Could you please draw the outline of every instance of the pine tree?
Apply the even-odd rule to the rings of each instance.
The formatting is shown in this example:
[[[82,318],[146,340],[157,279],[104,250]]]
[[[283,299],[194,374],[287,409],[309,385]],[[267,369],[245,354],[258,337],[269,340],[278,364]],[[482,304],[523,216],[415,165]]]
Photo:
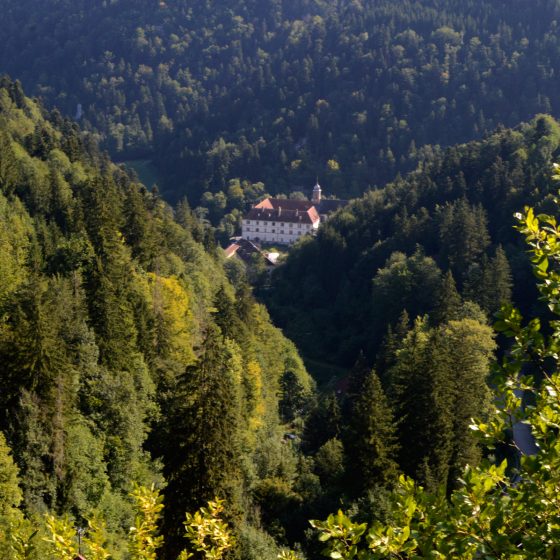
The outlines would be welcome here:
[[[451,270],[448,270],[442,280],[442,284],[438,296],[436,305],[432,314],[434,324],[439,324],[447,322],[447,321],[457,319],[459,315],[459,311],[462,303],[461,297],[458,292],[456,286]]]
[[[453,436],[453,392],[451,388],[451,371],[445,354],[440,353],[440,335],[428,327],[426,319],[418,318],[398,353],[396,364],[389,373],[392,384],[391,391],[395,414],[398,419],[398,433],[400,446],[399,463],[405,473],[416,478],[421,483],[433,487],[447,483]]]
[[[376,373],[372,369],[365,378],[361,392],[354,400],[350,422],[344,438],[344,446],[346,450],[347,464],[346,468],[349,486],[361,494],[378,486],[390,485],[397,478],[398,472],[397,456],[398,452],[397,434],[392,412],[382,388],[381,383]]]
[[[166,509],[164,526],[167,537],[167,553],[170,558],[175,558],[182,544],[182,522],[186,511],[194,511],[216,496],[226,501],[229,514],[234,517],[239,510],[240,458],[239,437],[240,421],[239,390],[231,370],[232,355],[217,326],[209,325],[205,340],[197,363],[187,368],[181,379],[174,397],[168,425],[170,430],[167,435],[164,472],[168,485],[165,490]]]

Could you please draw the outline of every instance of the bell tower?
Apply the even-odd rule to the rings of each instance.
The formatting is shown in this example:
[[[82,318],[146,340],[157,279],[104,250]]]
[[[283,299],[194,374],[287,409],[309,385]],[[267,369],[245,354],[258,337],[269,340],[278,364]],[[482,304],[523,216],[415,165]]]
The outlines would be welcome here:
[[[316,184],[315,185],[313,189],[312,198],[312,202],[315,204],[320,204],[321,202],[322,190],[317,178]]]

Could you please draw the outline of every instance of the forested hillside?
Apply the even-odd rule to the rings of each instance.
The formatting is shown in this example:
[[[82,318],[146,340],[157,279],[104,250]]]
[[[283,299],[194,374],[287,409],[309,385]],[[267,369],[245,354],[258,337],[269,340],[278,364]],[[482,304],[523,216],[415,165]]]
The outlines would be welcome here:
[[[240,269],[226,270],[209,228],[199,222],[184,203],[174,210],[108,160],[73,124],[25,97],[17,84],[3,79],[0,85],[0,424],[17,462],[25,512],[33,518],[45,511],[71,514],[77,526],[93,514],[105,519],[109,525],[108,543],[115,558],[125,558],[123,540],[132,522],[132,500],[129,495],[135,483],[165,487],[167,557],[174,558],[183,544],[183,516],[218,495],[223,499],[238,539],[237,553],[244,558],[273,557],[277,545],[260,528],[260,516],[268,514],[267,504],[258,502],[258,488],[277,485],[297,496],[296,449],[284,441],[284,422],[300,413],[289,402],[294,393],[307,400],[314,389],[293,344],[271,325],[266,310],[255,301]],[[12,494],[0,498],[0,555],[5,557],[5,504],[11,505]],[[14,476],[3,468],[7,461],[5,446],[0,449],[0,481],[10,481]]]
[[[12,76],[0,78],[0,558],[10,560],[75,560],[76,528],[83,527],[87,560],[185,560],[185,528],[196,538],[193,513],[216,499],[201,516],[220,510],[211,541],[227,534],[216,560],[317,560],[325,553],[308,523],[343,507],[351,519],[337,516],[349,531],[364,523],[383,532],[379,544],[433,556],[431,546],[462,558],[446,535],[446,513],[459,524],[473,517],[464,488],[503,515],[493,525],[507,518],[546,534],[520,514],[531,491],[549,493],[538,458],[523,460],[512,438],[526,402],[539,405],[527,412],[556,471],[556,391],[539,396],[539,383],[558,370],[558,324],[546,322],[557,309],[557,222],[541,214],[558,212],[549,170],[560,154],[558,0],[205,0],[189,3],[170,0],[0,0],[0,71]],[[323,222],[316,236],[300,240],[271,275],[234,258],[226,261],[219,245],[229,241],[247,207],[272,192],[301,198],[319,176],[325,193],[353,200]],[[530,245],[541,296],[539,300],[527,253],[512,225],[517,220]],[[512,303],[535,320],[524,327],[519,312],[507,306],[494,333],[492,325],[500,306]],[[158,188],[143,184],[123,161],[150,172]],[[364,550],[374,541],[361,532],[354,541]],[[523,506],[511,515],[504,504],[510,497]],[[494,553],[478,542],[476,556]],[[324,538],[332,527],[318,524]],[[199,548],[192,558],[209,559]],[[495,465],[507,457],[509,470]],[[544,519],[553,508],[541,504]]]
[[[229,178],[264,181],[269,192],[286,192],[310,185],[319,173],[330,192],[345,197],[360,195],[368,185],[381,185],[431,155],[431,144],[449,145],[482,136],[501,123],[510,127],[540,112],[558,114],[559,67],[558,4],[555,0],[418,0],[359,2],[308,0],[222,0],[191,3],[139,0],[102,1],[22,0],[17,3],[1,0],[0,70],[22,80],[29,93],[39,96],[95,133],[112,154],[124,158],[147,157],[155,161],[171,197],[188,193],[194,205],[203,192],[226,194]]]
[[[513,129],[500,129],[484,140],[456,146],[434,155],[416,171],[354,201],[321,228],[316,238],[304,241],[290,255],[286,265],[277,271],[270,300],[274,317],[310,359],[351,366],[363,350],[370,365],[380,349],[382,354],[388,331],[402,328],[408,319],[402,315],[406,310],[409,320],[428,313],[433,326],[456,314],[458,305],[475,304],[489,321],[502,304],[513,299],[526,310],[537,303],[524,248],[519,246],[512,224],[513,214],[529,204],[542,211],[547,209],[555,191],[548,172],[560,148],[560,125],[549,116],[539,116],[533,121]]]
[[[109,529],[103,541],[116,559],[127,559],[126,535],[134,509],[130,493],[135,483],[161,486],[166,509],[160,529],[165,541],[162,558],[175,560],[184,543],[183,517],[217,496],[224,500],[224,515],[237,540],[229,558],[273,560],[282,546],[301,543],[310,559],[321,554],[306,530],[308,518],[323,516],[343,503],[367,519],[382,517],[387,493],[402,471],[433,490],[442,485],[453,489],[462,466],[479,462],[482,450],[469,428],[471,416],[490,416],[491,397],[485,381],[496,344],[482,307],[457,295],[451,273],[443,277],[434,260],[418,248],[391,256],[385,288],[399,291],[390,275],[409,265],[426,285],[407,287],[444,300],[430,319],[415,316],[432,309],[407,306],[411,321],[402,316],[379,359],[384,365],[372,371],[372,353],[360,355],[353,332],[342,331],[347,349],[354,349],[345,385],[335,393],[317,394],[294,346],[272,325],[263,306],[254,301],[242,268],[231,263],[225,265],[213,238],[213,229],[182,202],[174,209],[114,164],[70,121],[26,98],[18,83],[4,79],[0,85],[0,300],[1,428],[9,447],[0,448],[0,475],[8,481],[8,507],[19,503],[8,448],[14,455],[27,518],[41,529],[43,511],[70,516],[76,526],[90,519],[104,519]],[[286,280],[303,258],[308,265],[343,259],[342,224],[349,235],[360,223],[359,208],[369,199],[399,205],[402,192],[391,186],[354,203],[326,225],[317,239],[301,244],[281,273]],[[312,276],[303,268],[300,281],[290,283],[295,300],[284,301],[289,317],[298,314],[308,334],[337,348],[344,344],[330,335],[330,318],[321,303],[338,281],[336,274]],[[559,134],[556,122],[545,116],[523,133],[502,132],[495,138],[510,138],[521,160],[554,151]],[[431,182],[431,197],[440,201],[450,229],[458,219],[474,219],[473,232],[464,234],[482,239],[476,250],[488,244],[483,209],[439,189]],[[499,250],[480,273],[505,271],[502,284],[492,285],[492,303],[510,297],[507,261]],[[455,249],[452,268],[463,292],[472,278],[459,273],[472,256]],[[363,215],[363,229],[379,233],[381,215],[368,209]],[[355,322],[372,340],[385,317],[364,324],[359,314]],[[49,559],[44,538],[34,536],[39,556]],[[333,356],[317,343],[317,357],[323,360]],[[530,136],[536,144],[523,155],[521,148]],[[410,204],[411,225],[416,214],[430,215]],[[281,277],[277,278],[272,293],[280,298]],[[383,300],[396,305],[403,293]],[[410,241],[401,250],[416,243],[410,226]],[[0,511],[0,526],[6,526],[6,515]],[[402,306],[391,310],[397,320]],[[9,545],[0,537],[0,550]]]

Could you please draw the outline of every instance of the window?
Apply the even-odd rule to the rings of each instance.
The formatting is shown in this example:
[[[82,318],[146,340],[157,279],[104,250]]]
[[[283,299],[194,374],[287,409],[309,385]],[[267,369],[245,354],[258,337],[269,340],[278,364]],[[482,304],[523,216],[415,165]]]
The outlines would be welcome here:
[[[275,222],[272,222],[272,226],[275,226]]]
[[[259,228],[256,228],[256,232],[259,232]]]

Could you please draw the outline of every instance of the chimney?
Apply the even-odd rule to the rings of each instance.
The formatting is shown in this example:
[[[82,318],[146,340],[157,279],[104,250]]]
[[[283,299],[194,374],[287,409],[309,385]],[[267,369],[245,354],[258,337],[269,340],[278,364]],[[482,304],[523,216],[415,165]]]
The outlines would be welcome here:
[[[278,210],[278,214],[279,218],[281,216],[281,212],[282,210],[281,206],[279,206]]]

